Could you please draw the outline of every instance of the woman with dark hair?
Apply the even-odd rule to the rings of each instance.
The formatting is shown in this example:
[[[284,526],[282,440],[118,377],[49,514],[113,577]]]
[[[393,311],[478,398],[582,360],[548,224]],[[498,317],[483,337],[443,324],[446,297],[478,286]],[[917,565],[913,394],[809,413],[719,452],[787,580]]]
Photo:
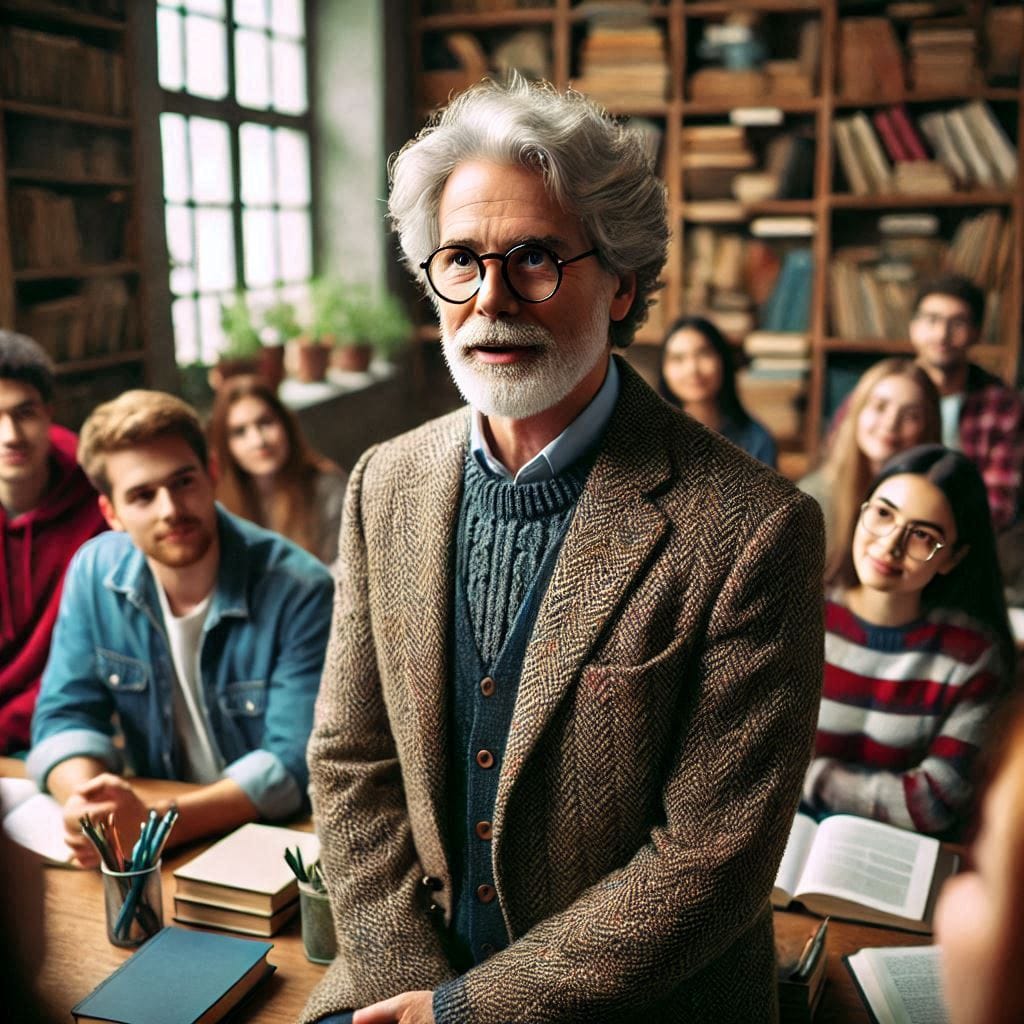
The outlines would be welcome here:
[[[856,813],[920,832],[957,837],[971,806],[971,765],[980,748],[990,716],[1013,677],[1014,652],[1004,601],[985,486],[974,464],[962,454],[937,445],[922,445],[889,459],[872,484],[849,539],[847,557],[827,579],[825,672],[814,757],[805,777],[804,800],[816,813]]]
[[[750,416],[740,401],[736,389],[734,353],[730,344],[714,324],[700,316],[679,318],[670,328],[662,345],[658,393],[668,402],[719,433],[756,458],[775,468],[777,461],[775,441],[765,427]]]
[[[335,560],[347,476],[336,464],[313,450],[306,441],[295,417],[263,379],[247,375],[228,378],[216,395],[208,430],[211,448],[220,466],[216,497],[230,511],[278,532],[330,565]]]

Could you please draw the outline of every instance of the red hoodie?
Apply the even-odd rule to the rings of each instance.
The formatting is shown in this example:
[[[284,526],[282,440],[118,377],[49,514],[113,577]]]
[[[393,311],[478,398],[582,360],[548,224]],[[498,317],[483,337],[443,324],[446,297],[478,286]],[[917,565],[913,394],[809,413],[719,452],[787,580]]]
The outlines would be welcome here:
[[[0,755],[29,748],[30,724],[60,602],[65,569],[75,552],[85,541],[107,528],[98,509],[97,495],[76,461],[76,435],[62,427],[50,425],[50,459],[55,481],[38,507],[10,520],[0,504]]]

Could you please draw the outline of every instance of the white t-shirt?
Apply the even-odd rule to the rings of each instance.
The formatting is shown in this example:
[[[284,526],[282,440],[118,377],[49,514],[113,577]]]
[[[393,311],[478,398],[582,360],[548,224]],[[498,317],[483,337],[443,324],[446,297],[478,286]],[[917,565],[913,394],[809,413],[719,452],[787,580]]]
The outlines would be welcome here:
[[[224,763],[209,725],[200,679],[199,654],[203,629],[212,594],[208,596],[190,612],[180,617],[173,614],[163,587],[158,584],[157,588],[177,680],[173,695],[173,711],[175,731],[183,754],[183,782],[211,783],[220,779]]]
[[[964,393],[959,393],[941,397],[940,402],[942,433],[942,443],[947,447],[954,450],[960,450],[960,441],[959,430],[960,418],[965,398]]]

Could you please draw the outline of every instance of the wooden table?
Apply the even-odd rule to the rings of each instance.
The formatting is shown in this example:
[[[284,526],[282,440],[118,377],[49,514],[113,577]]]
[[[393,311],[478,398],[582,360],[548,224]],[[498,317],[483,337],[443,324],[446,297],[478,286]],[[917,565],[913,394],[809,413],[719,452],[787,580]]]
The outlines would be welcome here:
[[[131,954],[110,944],[106,937],[101,876],[98,872],[50,867],[45,869],[45,924],[47,951],[39,986],[60,1019],[67,1019],[68,1011]],[[294,1024],[310,992],[327,968],[305,960],[297,917],[269,940],[275,945],[267,958],[279,968],[268,982],[258,987],[233,1020],[271,1024]],[[832,919],[827,936],[827,983],[815,1020],[819,1024],[868,1024],[869,1016],[841,958],[865,946],[925,945],[933,940],[928,936]],[[208,844],[199,843],[174,851],[164,858],[162,871],[164,922],[172,925],[175,883],[171,872]],[[187,784],[139,780],[137,789],[146,801],[183,793]],[[781,918],[806,920],[809,933],[816,926],[817,918],[797,911],[775,912]],[[17,769],[0,758],[0,775],[16,773]],[[308,821],[295,827],[309,829]]]

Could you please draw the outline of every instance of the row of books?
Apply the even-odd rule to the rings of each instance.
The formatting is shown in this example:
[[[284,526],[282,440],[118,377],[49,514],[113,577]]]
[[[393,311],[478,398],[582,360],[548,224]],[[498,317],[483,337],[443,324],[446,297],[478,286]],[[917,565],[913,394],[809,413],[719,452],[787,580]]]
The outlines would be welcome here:
[[[833,130],[839,162],[851,191],[858,195],[904,193],[944,193],[975,188],[1011,190],[1017,185],[1018,159],[1012,142],[986,102],[978,100],[945,110],[937,110],[921,115],[916,124],[902,105],[876,110],[870,118],[862,111],[834,121]]]
[[[806,395],[807,375],[810,369],[810,347],[807,332],[759,330],[748,333],[741,344],[747,365],[737,374],[737,387],[741,400],[750,413],[763,423],[778,441],[795,440],[801,435]]]
[[[637,106],[664,100],[669,92],[669,69],[665,51],[665,41],[660,29],[646,17],[619,17],[600,19],[593,23],[579,50],[580,74],[574,83],[576,88],[601,103]]]
[[[94,264],[112,262],[123,258],[129,247],[126,243],[129,199],[124,191],[117,190],[101,195],[72,196],[37,187],[19,187],[10,189],[10,213],[13,260],[16,269],[62,269],[85,263]]]
[[[129,178],[132,164],[130,141],[121,132],[99,130],[90,126],[23,118],[17,119],[16,128],[13,115],[10,119],[11,129],[7,134],[7,169],[21,172],[32,171],[72,178],[79,177]]]
[[[10,26],[0,33],[0,87],[7,98],[89,112],[121,116],[128,113],[128,100],[125,60],[122,54],[86,44],[77,38]]]

